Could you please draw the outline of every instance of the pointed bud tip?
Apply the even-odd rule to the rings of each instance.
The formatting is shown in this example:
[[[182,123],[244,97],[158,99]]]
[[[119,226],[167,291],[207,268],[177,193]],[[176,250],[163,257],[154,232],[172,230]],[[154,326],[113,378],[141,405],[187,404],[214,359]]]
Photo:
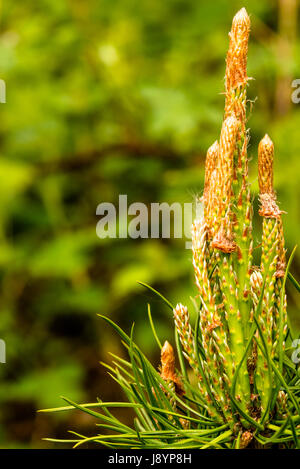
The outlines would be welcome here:
[[[169,342],[167,341],[165,341],[163,346],[161,350],[161,355],[164,360],[166,359],[170,359],[170,358],[174,357],[174,353],[173,348]]]
[[[212,156],[216,157],[218,153],[219,149],[219,143],[217,139],[208,149],[207,152],[207,154],[209,157]]]
[[[247,11],[245,7],[244,7],[240,9],[237,14],[241,15],[242,16],[248,16],[248,15]]]
[[[173,374],[175,370],[175,359],[174,352],[173,348],[168,341],[165,341],[163,346],[161,350],[161,367],[162,365],[161,375],[162,377],[167,379],[171,377]]]
[[[243,7],[238,11],[234,17],[234,21],[242,21],[249,22],[250,20],[249,16],[245,7]]]
[[[262,147],[262,146],[272,148],[273,150],[274,146],[273,141],[271,139],[268,134],[264,134],[266,135],[261,139],[259,146]]]
[[[233,19],[233,24],[232,22],[233,27],[233,31],[234,29],[242,27],[243,30],[244,28],[248,30],[250,29],[250,18],[245,8],[243,8],[237,12]]]
[[[219,144],[218,140],[216,140],[209,148],[209,150],[213,150],[217,148],[218,148]]]
[[[162,351],[165,350],[172,348],[172,347],[168,341],[166,340],[164,343],[163,348],[162,346]]]

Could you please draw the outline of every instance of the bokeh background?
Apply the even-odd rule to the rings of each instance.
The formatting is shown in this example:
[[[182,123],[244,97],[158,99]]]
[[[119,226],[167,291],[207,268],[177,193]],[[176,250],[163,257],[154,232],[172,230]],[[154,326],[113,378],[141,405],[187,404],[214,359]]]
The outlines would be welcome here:
[[[253,103],[249,124],[252,130],[250,148],[252,190],[257,193],[256,170],[258,140],[268,131],[276,146],[275,183],[282,209],[286,210],[284,224],[289,253],[299,238],[300,105],[291,103],[292,80],[300,77],[300,47],[297,0],[210,1],[204,0],[25,0],[21,2],[6,0],[1,9],[0,52],[0,78],[5,80],[7,88],[6,104],[0,104],[0,337],[7,342],[7,364],[0,364],[0,447],[54,447],[42,437],[66,437],[68,428],[87,433],[95,429],[92,419],[77,412],[54,415],[36,414],[37,409],[61,405],[61,394],[79,402],[93,402],[99,396],[107,400],[124,398],[98,361],[111,361],[109,352],[124,354],[116,336],[97,316],[97,312],[109,316],[127,330],[135,321],[135,337],[155,364],[159,357],[147,320],[147,302],[151,303],[152,312],[159,335],[172,341],[172,318],[164,305],[149,295],[136,281],[148,282],[173,301],[188,303],[194,294],[190,254],[181,239],[160,240],[100,239],[96,236],[96,206],[103,201],[117,203],[119,194],[128,194],[128,202],[190,202],[203,188],[203,166],[206,150],[218,136],[223,112],[223,80],[229,29],[234,12],[245,5],[251,15],[252,25],[248,71],[251,78],[248,97]],[[299,297],[289,284],[289,307],[294,328],[300,330]],[[292,265],[292,273],[300,275],[300,253]],[[256,231],[255,245],[259,246],[259,231]],[[256,216],[255,229],[259,230],[259,220]]]

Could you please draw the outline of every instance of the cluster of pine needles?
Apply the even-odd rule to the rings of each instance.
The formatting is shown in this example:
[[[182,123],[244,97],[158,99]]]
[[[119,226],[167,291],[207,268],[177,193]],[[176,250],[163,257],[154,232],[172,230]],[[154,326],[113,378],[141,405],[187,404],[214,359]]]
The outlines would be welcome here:
[[[154,337],[161,351],[161,363],[159,369],[153,366],[133,340],[133,328],[130,336],[108,318],[103,317],[118,333],[128,353],[128,361],[113,354],[113,363],[107,366],[110,376],[120,385],[128,402],[101,402],[80,405],[65,398],[68,406],[45,410],[59,412],[78,409],[96,418],[98,433],[92,438],[72,431],[72,439],[56,440],[77,446],[93,442],[103,447],[141,449],[185,449],[300,448],[300,373],[295,346],[299,342],[292,335],[287,314],[285,287],[288,277],[300,292],[300,286],[289,271],[294,251],[286,263],[282,216],[273,187],[274,145],[267,133],[258,146],[259,214],[262,218],[261,262],[258,266],[253,264],[252,201],[248,179],[248,159],[247,154],[249,134],[247,127],[247,61],[250,20],[244,7],[233,19],[226,62],[225,87],[225,111],[220,137],[207,151],[205,170],[204,192],[202,197],[203,213],[197,216],[192,227],[192,252],[197,294],[195,298],[196,320],[193,326],[187,306],[180,304],[175,306],[148,285],[142,284],[162,299],[172,311],[175,325],[175,342],[180,369],[176,370],[174,349],[167,341],[162,345],[156,332],[149,305],[148,314]],[[135,414],[131,427],[121,422],[110,409],[129,407]]]

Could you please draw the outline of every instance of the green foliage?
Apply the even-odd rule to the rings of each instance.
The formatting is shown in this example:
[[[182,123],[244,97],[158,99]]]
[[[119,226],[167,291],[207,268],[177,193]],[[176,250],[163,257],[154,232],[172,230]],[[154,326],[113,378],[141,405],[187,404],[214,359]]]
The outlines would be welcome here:
[[[63,412],[77,409],[90,415],[96,419],[99,433],[88,437],[74,431],[70,432],[74,438],[60,440],[47,437],[48,441],[71,444],[75,447],[92,443],[111,448],[119,448],[144,449],[148,448],[161,449],[165,448],[180,449],[242,449],[243,431],[238,425],[233,427],[228,423],[221,424],[207,414],[203,397],[196,386],[190,387],[184,362],[179,360],[184,368],[182,378],[186,393],[181,397],[170,388],[133,340],[118,326],[108,318],[101,317],[117,331],[128,353],[129,360],[125,360],[113,355],[113,365],[105,365],[110,375],[120,386],[128,402],[99,402],[86,404],[78,404],[64,397],[69,406],[47,409],[40,412]],[[290,399],[286,408],[287,415],[283,418],[281,413],[273,409],[274,417],[272,422],[265,421],[264,414],[259,421],[253,419],[247,412],[243,411],[235,399],[235,386],[233,382],[230,396],[237,410],[244,418],[248,425],[248,431],[254,432],[254,439],[251,444],[254,448],[264,447],[269,448],[299,448],[300,431],[299,427],[300,417],[299,374],[296,366],[287,359],[284,378],[278,369],[278,365],[273,362],[266,346],[265,351],[269,363],[279,380],[281,388],[286,391]],[[130,426],[124,424],[109,409],[129,407],[135,413]],[[258,321],[256,320],[249,340],[249,346],[257,329],[263,340],[263,335]],[[239,374],[241,365],[246,356],[248,347],[246,347],[244,356],[236,370],[235,379]],[[172,407],[170,396],[175,403]],[[154,338],[159,342],[155,331]],[[154,326],[150,319],[152,331]],[[195,329],[195,337],[199,338]],[[274,395],[278,393],[278,387]],[[100,411],[92,410],[96,408]]]

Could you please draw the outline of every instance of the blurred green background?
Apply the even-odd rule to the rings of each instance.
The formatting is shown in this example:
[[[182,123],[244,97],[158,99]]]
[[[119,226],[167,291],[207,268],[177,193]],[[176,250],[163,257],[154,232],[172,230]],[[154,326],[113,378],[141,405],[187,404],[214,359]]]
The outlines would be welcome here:
[[[7,82],[6,104],[0,104],[0,309],[0,337],[7,342],[7,364],[0,364],[0,447],[52,447],[42,437],[66,437],[69,427],[86,433],[93,428],[93,421],[79,413],[52,415],[37,414],[36,409],[61,405],[60,394],[77,401],[95,401],[98,396],[108,400],[124,398],[98,362],[111,359],[107,352],[123,353],[116,335],[97,317],[97,313],[108,315],[127,330],[134,320],[136,339],[156,364],[159,358],[147,321],[147,304],[149,300],[160,337],[172,340],[172,318],[164,305],[150,296],[136,281],[148,282],[174,302],[190,303],[189,297],[194,293],[190,253],[180,239],[161,240],[99,239],[96,235],[96,206],[103,201],[117,203],[119,194],[128,194],[128,202],[190,202],[203,188],[203,166],[206,150],[218,136],[223,114],[223,79],[231,18],[239,8],[246,5],[252,21],[248,74],[256,79],[250,82],[249,98],[254,102],[249,124],[252,130],[250,148],[252,189],[256,194],[256,150],[259,139],[268,131],[276,146],[275,182],[282,209],[289,213],[283,217],[289,253],[297,242],[299,229],[300,105],[291,103],[292,80],[300,77],[300,41],[297,26],[298,2],[294,0],[213,1],[199,0],[48,0],[15,2],[8,0],[2,5],[0,40],[0,78]],[[289,308],[294,327],[300,329],[298,293],[289,284]],[[300,277],[299,252],[291,271]],[[255,246],[259,245],[259,219],[255,219]]]

